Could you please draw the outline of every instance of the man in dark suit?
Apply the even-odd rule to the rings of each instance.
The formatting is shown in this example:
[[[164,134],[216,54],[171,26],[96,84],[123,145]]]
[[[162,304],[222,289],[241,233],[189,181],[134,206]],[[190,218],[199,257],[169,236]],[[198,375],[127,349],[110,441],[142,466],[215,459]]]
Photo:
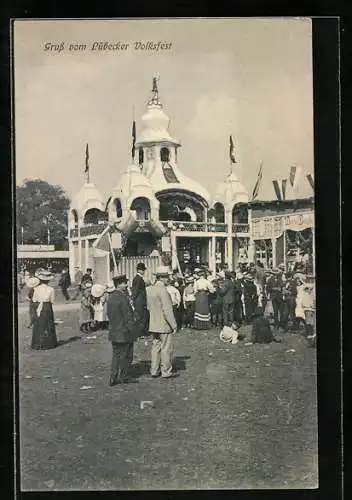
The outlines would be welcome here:
[[[147,335],[148,329],[148,313],[147,306],[146,287],[144,279],[144,275],[146,270],[146,267],[144,263],[137,263],[137,273],[133,280],[131,290],[132,300],[134,309],[134,313],[135,327],[138,335],[142,337]]]
[[[134,381],[128,377],[127,374],[131,359],[131,352],[133,352],[133,343],[135,340],[135,336],[133,328],[133,311],[128,298],[127,291],[127,279],[125,274],[114,278],[113,279],[116,290],[110,294],[107,304],[107,312],[109,320],[109,341],[111,341],[113,352],[109,385],[113,386],[119,383],[126,383]]]
[[[234,285],[231,279],[231,275],[229,271],[225,271],[225,277],[224,281],[220,285],[220,294],[222,295],[223,313],[223,322],[224,326],[231,326],[233,322],[234,318]]]

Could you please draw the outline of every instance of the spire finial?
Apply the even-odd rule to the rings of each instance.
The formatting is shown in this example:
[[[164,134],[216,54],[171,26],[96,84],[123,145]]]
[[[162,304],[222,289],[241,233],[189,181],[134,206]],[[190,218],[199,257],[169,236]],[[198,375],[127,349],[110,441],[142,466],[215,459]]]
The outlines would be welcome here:
[[[153,82],[152,87],[152,97],[148,103],[150,105],[155,105],[162,106],[160,101],[159,99],[158,82],[160,78],[160,75],[157,73],[155,73],[152,81]]]

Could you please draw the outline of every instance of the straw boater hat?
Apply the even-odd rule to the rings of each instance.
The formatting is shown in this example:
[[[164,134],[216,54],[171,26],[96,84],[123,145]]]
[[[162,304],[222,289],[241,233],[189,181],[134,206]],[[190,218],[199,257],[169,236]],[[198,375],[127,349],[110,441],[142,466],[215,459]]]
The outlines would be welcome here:
[[[109,293],[111,293],[117,289],[115,287],[113,281],[109,281],[107,284],[105,291]]]
[[[53,274],[49,271],[45,270],[40,270],[36,276],[40,281],[49,281],[53,278]]]
[[[100,298],[104,294],[105,288],[103,285],[98,284],[94,284],[92,287],[91,292],[92,296],[96,298]]]
[[[27,286],[31,288],[33,288],[37,286],[40,282],[39,278],[35,277],[32,277],[27,280]]]
[[[87,282],[83,284],[83,288],[86,289],[91,289],[92,287],[93,286],[91,282]]]
[[[278,269],[283,270],[287,269],[286,268],[284,263],[280,263],[278,266]]]
[[[158,277],[167,277],[171,274],[169,273],[173,274],[168,266],[159,266],[156,268],[155,275]]]
[[[272,271],[272,273],[276,275],[280,273],[280,269],[277,268],[273,268]]]

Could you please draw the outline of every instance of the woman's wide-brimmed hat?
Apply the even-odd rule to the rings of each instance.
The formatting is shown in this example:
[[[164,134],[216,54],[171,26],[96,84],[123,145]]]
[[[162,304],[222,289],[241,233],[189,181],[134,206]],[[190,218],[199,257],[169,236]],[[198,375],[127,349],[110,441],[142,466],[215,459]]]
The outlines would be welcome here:
[[[113,282],[114,281],[109,281],[107,284],[105,291],[109,293],[110,293],[116,290],[115,286]]]
[[[39,278],[35,277],[32,277],[28,279],[26,284],[27,284],[28,287],[33,288],[37,286],[40,282]]]
[[[100,298],[104,294],[105,288],[105,286],[98,284],[94,284],[92,287],[91,292],[92,296],[96,298]]]
[[[279,274],[280,273],[280,269],[276,268],[273,268],[272,271],[273,274]]]
[[[87,282],[83,284],[83,288],[86,289],[91,289],[92,287],[93,286],[91,282]]]
[[[36,277],[41,281],[49,281],[53,278],[53,274],[49,271],[45,270],[38,271],[38,272],[35,277]]]
[[[167,277],[172,273],[171,269],[167,266],[159,266],[156,268],[155,275],[158,277]]]

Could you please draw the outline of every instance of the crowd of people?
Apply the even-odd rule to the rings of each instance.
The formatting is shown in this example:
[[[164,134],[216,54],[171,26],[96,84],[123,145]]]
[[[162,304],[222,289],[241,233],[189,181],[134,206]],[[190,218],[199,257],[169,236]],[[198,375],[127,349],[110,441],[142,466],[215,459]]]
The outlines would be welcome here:
[[[137,273],[129,288],[127,276],[123,275],[117,276],[105,286],[94,282],[91,268],[81,275],[79,282],[80,305],[79,318],[80,329],[83,340],[89,340],[97,329],[108,330],[113,349],[110,384],[132,381],[127,375],[133,359],[133,344],[140,337],[152,336],[151,377],[169,378],[177,375],[172,372],[172,333],[184,330],[205,330],[218,326],[236,331],[241,325],[252,325],[252,341],[265,342],[275,340],[271,328],[297,332],[302,325],[311,345],[315,345],[316,332],[315,325],[315,294],[314,277],[300,272],[286,272],[284,264],[274,269],[267,269],[258,261],[231,272],[226,269],[219,269],[215,276],[209,269],[200,267],[180,273],[171,271],[166,265],[157,269],[153,280],[149,282],[145,277],[146,269],[144,262],[137,265]],[[34,276],[27,279],[29,306],[30,326],[32,330],[32,349],[47,349],[57,347],[55,323],[52,305],[54,301],[54,288],[48,285],[53,276],[49,270],[39,269]],[[68,271],[64,270],[58,283],[66,301],[70,300],[67,290],[71,284]]]

